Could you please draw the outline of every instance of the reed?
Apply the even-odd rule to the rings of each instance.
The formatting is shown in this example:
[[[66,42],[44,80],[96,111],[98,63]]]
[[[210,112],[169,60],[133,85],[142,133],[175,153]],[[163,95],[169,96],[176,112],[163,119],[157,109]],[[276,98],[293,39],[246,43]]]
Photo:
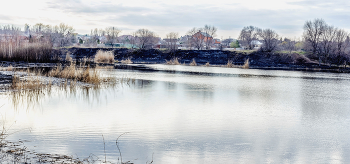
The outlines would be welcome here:
[[[52,54],[52,45],[47,43],[24,43],[20,44],[15,42],[9,42],[0,42],[0,60],[15,61],[38,62],[50,62],[57,59],[54,58]]]
[[[71,54],[67,52],[65,60],[69,62],[73,62],[73,60],[71,56],[69,55]]]
[[[197,64],[194,58],[191,63],[188,65],[193,66],[197,66]]]
[[[227,68],[232,68],[236,67],[230,59],[226,65]]]
[[[48,72],[47,76],[52,77],[60,78],[83,82],[97,85],[105,81],[110,81],[110,80],[103,78],[96,69],[90,69],[90,66],[86,67],[77,67],[76,68],[75,63],[71,63],[70,65],[63,68],[61,65],[59,65],[54,69]]]
[[[168,61],[169,60],[166,60],[166,64],[171,65],[181,65],[181,64],[178,59],[178,57],[177,59],[176,57],[172,59]]]
[[[121,61],[122,64],[132,64],[133,63],[129,57],[128,59],[122,60]]]
[[[249,61],[249,57],[245,62],[243,66],[241,67],[244,69],[249,69],[250,62]]]
[[[115,62],[114,58],[114,54],[113,51],[106,51],[98,50],[95,56],[94,61],[97,63],[109,63],[111,64]]]

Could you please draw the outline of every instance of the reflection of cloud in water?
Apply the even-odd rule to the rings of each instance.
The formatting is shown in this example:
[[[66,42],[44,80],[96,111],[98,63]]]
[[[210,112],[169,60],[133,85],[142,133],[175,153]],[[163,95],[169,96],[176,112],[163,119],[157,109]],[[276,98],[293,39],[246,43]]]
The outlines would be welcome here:
[[[330,102],[338,102],[333,106],[347,108],[345,100],[348,93],[340,88],[350,87],[348,80],[344,80],[338,83],[339,87],[331,87],[334,79],[324,83],[324,80],[297,78],[266,78],[254,77],[248,78],[226,77],[218,77],[167,73],[153,74],[155,73],[124,70],[116,70],[121,74],[126,73],[131,78],[138,79],[131,83],[115,90],[101,89],[96,93],[90,92],[86,95],[82,89],[70,95],[61,95],[54,92],[40,104],[41,110],[18,111],[14,113],[12,108],[8,104],[3,111],[18,120],[15,126],[22,127],[32,127],[32,133],[22,132],[11,138],[25,138],[33,141],[28,146],[38,145],[37,149],[41,151],[59,151],[59,147],[65,147],[66,154],[72,154],[76,153],[80,156],[88,156],[90,152],[103,158],[103,143],[101,133],[105,136],[106,143],[107,159],[117,159],[117,150],[115,146],[115,140],[122,132],[131,132],[121,138],[120,145],[123,155],[123,159],[131,160],[138,158],[134,163],[145,163],[154,154],[154,160],[158,163],[206,163],[217,162],[230,163],[238,161],[244,163],[292,163],[331,162],[339,158],[344,161],[349,161],[347,145],[350,135],[348,130],[349,116],[348,112],[341,112],[343,117],[332,117],[340,111],[324,108],[320,112],[316,110],[318,106],[326,106]],[[335,89],[336,93],[332,93],[321,99],[315,98],[315,106],[310,103],[314,94],[321,95],[320,89],[325,89],[331,92]],[[314,110],[323,114],[308,112]],[[288,76],[289,72],[285,72],[284,76]],[[244,71],[249,74],[249,69]],[[316,121],[310,121],[314,117]],[[325,99],[330,101],[321,101]]]

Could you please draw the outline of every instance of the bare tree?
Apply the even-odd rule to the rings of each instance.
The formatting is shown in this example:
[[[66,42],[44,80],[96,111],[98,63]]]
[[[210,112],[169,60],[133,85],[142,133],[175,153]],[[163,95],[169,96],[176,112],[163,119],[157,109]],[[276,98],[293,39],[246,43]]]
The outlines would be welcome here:
[[[261,46],[261,50],[265,52],[273,52],[277,47],[280,41],[278,40],[279,36],[274,30],[270,29],[263,29],[265,30],[257,29],[259,37],[263,40],[263,45]]]
[[[132,49],[135,49],[137,45],[138,41],[138,39],[136,33],[137,32],[133,32],[129,40],[129,42],[131,46]]]
[[[172,32],[168,33],[166,36],[166,40],[165,38],[166,42],[166,45],[168,49],[168,50],[173,51],[177,49],[177,45],[176,44],[178,40],[178,33]]]
[[[155,43],[156,45],[156,41],[157,42],[155,33],[147,29],[140,29],[136,31],[135,34],[138,39],[138,47],[141,49],[147,49],[152,48]]]
[[[205,25],[205,27],[203,29],[204,35],[206,35],[204,40],[205,44],[207,50],[210,49],[213,43],[213,39],[216,35],[217,29],[215,26]]]
[[[335,38],[335,53],[339,55],[343,54],[344,52],[345,54],[345,49],[346,49],[349,43],[348,43],[347,39],[349,35],[345,30],[341,29],[340,29],[336,31]]]
[[[115,27],[109,27],[107,28],[106,28],[105,32],[107,39],[107,41],[106,42],[111,45],[112,45],[113,48],[113,43],[117,42],[118,35],[122,31]]]
[[[96,45],[100,42],[99,37],[100,39],[99,30],[96,28],[92,30],[91,31],[89,43],[90,44],[93,46],[98,46]]]
[[[205,38],[201,32],[202,29],[200,28],[194,28],[190,30],[186,33],[190,36],[189,42],[190,40],[190,47],[194,47],[198,50],[203,49],[204,45],[204,42]]]
[[[244,27],[241,31],[239,38],[242,42],[240,42],[246,45],[247,45],[248,49],[252,50],[255,46],[253,42],[253,40],[256,40],[258,36],[258,28],[253,26],[246,26],[248,27]]]
[[[325,25],[323,34],[321,38],[322,40],[320,44],[320,52],[324,55],[325,63],[329,62],[328,61],[329,56],[334,52],[334,42],[336,38],[336,36],[338,29],[333,26]]]
[[[294,40],[286,38],[285,38],[283,42],[282,41],[281,45],[283,49],[284,50],[289,52],[290,55],[292,53],[290,52],[297,50],[296,42],[294,38]]]
[[[319,59],[319,66],[321,63],[321,54],[319,51],[320,45],[322,40],[322,36],[325,30],[326,23],[325,22],[323,19],[316,19],[313,21],[306,21],[306,23],[304,25],[304,32],[303,37],[307,45],[309,45],[311,48],[312,53],[317,55]]]

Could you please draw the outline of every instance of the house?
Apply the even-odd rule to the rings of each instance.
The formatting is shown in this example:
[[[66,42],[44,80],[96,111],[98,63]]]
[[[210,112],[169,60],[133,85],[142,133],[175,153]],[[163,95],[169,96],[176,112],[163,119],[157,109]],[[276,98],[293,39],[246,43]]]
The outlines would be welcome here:
[[[260,48],[261,47],[263,43],[261,41],[257,40],[253,40],[252,42],[251,40],[251,45],[254,45],[254,48]]]
[[[196,38],[197,38],[204,41],[205,42],[209,40],[212,40],[214,38],[207,33],[203,32],[200,31],[202,30],[200,30],[191,37]]]
[[[222,45],[226,47],[230,47],[231,43],[236,41],[236,39],[228,38],[229,39],[224,39],[221,43]]]

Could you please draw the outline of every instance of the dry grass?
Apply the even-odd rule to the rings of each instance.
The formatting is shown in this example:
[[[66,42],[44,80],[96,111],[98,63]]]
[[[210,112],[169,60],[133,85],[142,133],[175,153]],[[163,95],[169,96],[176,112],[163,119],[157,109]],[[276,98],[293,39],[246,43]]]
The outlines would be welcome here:
[[[73,63],[69,66],[67,66],[63,68],[62,67],[61,65],[58,66],[54,69],[48,72],[47,76],[52,77],[68,79],[75,81],[78,81],[93,84],[97,85],[104,81],[105,81],[105,79],[101,77],[97,70],[95,69],[90,69],[90,67],[89,66],[85,68],[79,68],[75,66],[75,63]]]
[[[188,65],[193,66],[197,66],[197,64],[194,58],[191,63]]]
[[[106,51],[98,50],[95,56],[94,61],[97,63],[111,63],[111,64],[115,62],[114,58],[114,54],[113,51]]]
[[[65,60],[69,62],[73,62],[73,60],[71,56],[69,55],[71,54],[67,52],[66,57],[66,59]]]
[[[50,62],[54,60],[56,59],[52,56],[52,45],[47,43],[20,43],[22,44],[15,42],[0,42],[0,59],[2,60],[15,61],[38,62]]]
[[[48,86],[51,86],[52,82],[51,81],[47,82],[44,81],[41,77],[37,76],[29,76],[25,78],[21,78],[21,77],[15,74],[12,78],[12,82],[11,89],[16,90],[36,90],[44,88]]]
[[[249,57],[245,62],[243,66],[241,67],[244,69],[249,69],[250,62],[249,61]]]
[[[237,68],[237,66],[233,64],[233,63],[230,59],[227,64],[225,66],[228,68]]]
[[[122,64],[132,64],[133,63],[129,57],[128,59],[122,60],[121,61]]]
[[[230,59],[228,62],[225,66],[225,67],[230,68],[238,68],[249,69],[249,59],[247,59],[244,64],[245,65],[240,66],[238,65],[234,65],[232,61]]]
[[[171,65],[181,65],[181,64],[178,59],[179,58],[174,58],[170,60],[168,60],[170,61],[166,60],[166,64]]]
[[[210,63],[208,62],[204,65],[207,67],[211,66],[210,65]]]

